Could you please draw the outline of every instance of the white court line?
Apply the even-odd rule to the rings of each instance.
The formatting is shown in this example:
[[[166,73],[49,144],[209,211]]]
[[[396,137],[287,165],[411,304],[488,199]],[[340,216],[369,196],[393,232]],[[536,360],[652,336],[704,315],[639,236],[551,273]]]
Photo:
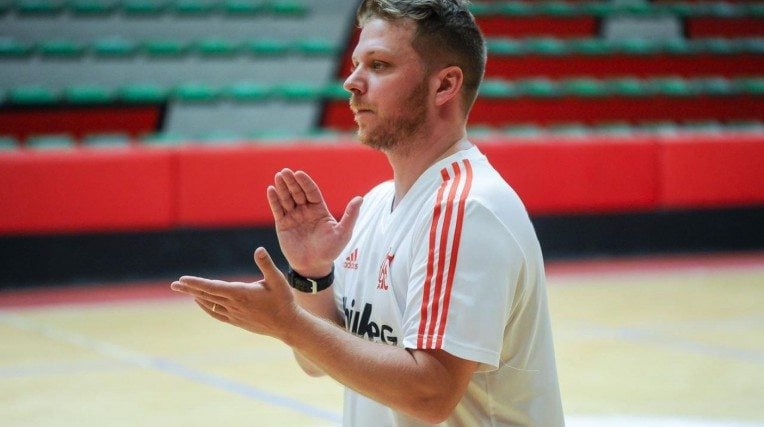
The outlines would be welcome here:
[[[98,353],[102,355],[121,362],[149,370],[155,370],[216,388],[221,389],[275,406],[281,407],[328,422],[335,423],[341,422],[341,415],[337,413],[312,406],[291,398],[285,397],[219,376],[189,368],[169,359],[155,357],[131,350],[121,346],[98,340],[82,335],[69,332],[16,315],[0,311],[0,323],[22,330],[39,334],[52,340],[65,343]]]
[[[566,332],[565,336],[570,335],[577,339],[607,339],[646,344],[657,345],[690,353],[729,359],[756,364],[764,364],[764,352],[727,346],[706,343],[675,336],[644,328],[630,327],[612,327],[577,321],[579,322],[565,322],[574,332]],[[557,337],[564,339],[562,333],[558,333]]]

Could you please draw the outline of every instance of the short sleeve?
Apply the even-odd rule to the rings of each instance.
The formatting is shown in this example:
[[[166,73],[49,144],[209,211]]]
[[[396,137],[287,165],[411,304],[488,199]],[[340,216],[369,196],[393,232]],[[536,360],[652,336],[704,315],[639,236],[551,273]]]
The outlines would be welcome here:
[[[412,261],[406,307],[403,320],[404,347],[416,349],[442,349],[455,356],[481,363],[481,371],[498,368],[505,327],[508,322],[513,296],[524,265],[524,255],[510,229],[492,212],[481,203],[468,199],[462,209],[455,208],[449,221],[436,209],[423,229],[417,244],[412,247]]]

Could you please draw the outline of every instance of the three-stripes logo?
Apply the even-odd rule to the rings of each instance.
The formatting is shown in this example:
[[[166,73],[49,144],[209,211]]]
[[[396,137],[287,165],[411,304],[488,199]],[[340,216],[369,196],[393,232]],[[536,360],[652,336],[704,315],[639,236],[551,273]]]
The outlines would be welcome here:
[[[354,270],[358,269],[357,256],[358,258],[358,250],[359,249],[355,248],[346,259],[343,265],[344,269],[354,269]]]
[[[419,324],[417,348],[426,349],[440,349],[446,325],[456,265],[459,253],[461,235],[465,212],[466,200],[472,186],[473,172],[470,160],[464,159],[441,170],[442,181],[437,193],[429,235],[428,256]]]

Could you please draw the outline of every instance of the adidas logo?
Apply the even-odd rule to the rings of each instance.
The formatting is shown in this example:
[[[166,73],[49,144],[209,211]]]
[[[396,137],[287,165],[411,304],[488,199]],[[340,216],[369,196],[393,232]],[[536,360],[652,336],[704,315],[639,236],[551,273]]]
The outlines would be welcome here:
[[[358,250],[356,247],[346,259],[343,265],[344,269],[354,269],[354,270],[358,269],[357,256],[358,258]]]

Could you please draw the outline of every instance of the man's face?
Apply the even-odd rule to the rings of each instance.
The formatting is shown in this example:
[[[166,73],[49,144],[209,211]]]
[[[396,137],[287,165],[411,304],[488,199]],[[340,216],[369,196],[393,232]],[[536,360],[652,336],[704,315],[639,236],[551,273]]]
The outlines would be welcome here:
[[[389,150],[404,143],[420,130],[427,118],[429,95],[428,83],[421,58],[412,46],[415,24],[410,21],[393,23],[380,19],[372,19],[366,23],[361,32],[359,42],[353,53],[354,70],[345,82],[344,87],[351,92],[350,106],[358,126],[358,135],[362,143],[381,150]]]

